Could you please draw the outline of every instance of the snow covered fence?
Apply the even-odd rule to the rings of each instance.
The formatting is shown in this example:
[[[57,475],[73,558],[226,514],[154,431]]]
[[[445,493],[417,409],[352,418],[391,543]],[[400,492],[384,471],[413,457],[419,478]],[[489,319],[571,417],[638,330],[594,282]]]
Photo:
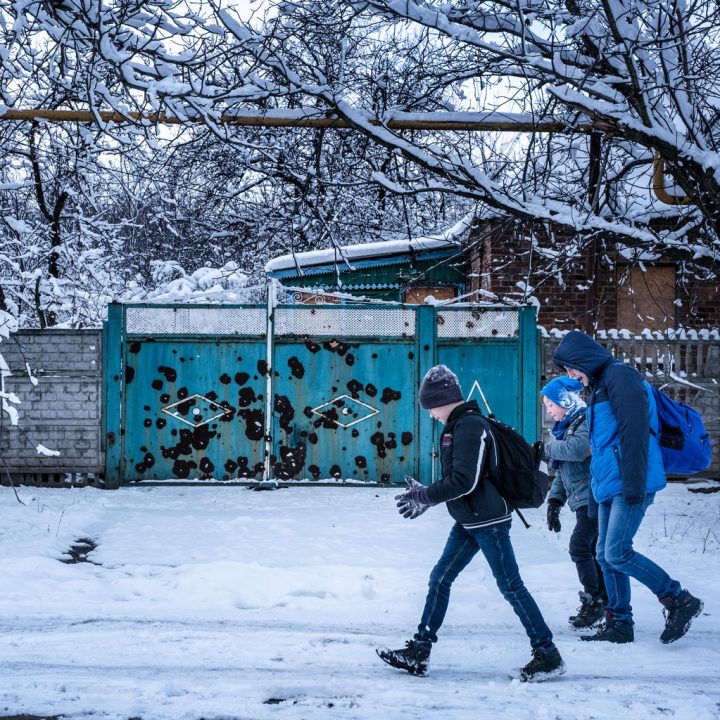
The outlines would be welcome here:
[[[5,378],[6,389],[18,396],[18,426],[13,426],[8,415],[0,415],[0,482],[7,483],[10,476],[16,482],[50,485],[66,482],[66,474],[76,474],[78,483],[94,482],[104,468],[104,455],[101,443],[102,393],[102,359],[101,332],[97,330],[52,330],[29,330],[11,334],[2,344],[2,351],[11,374]],[[652,383],[662,387],[672,395],[699,408],[713,440],[714,458],[708,475],[720,478],[720,448],[717,440],[720,435],[720,340],[713,337],[668,339],[607,336],[599,339],[618,357],[635,364]],[[549,379],[558,373],[551,360],[560,338],[551,335],[543,338],[543,377]]]
[[[635,336],[621,332],[607,332],[597,337],[598,342],[607,348],[618,359],[635,368],[644,375],[650,383],[660,388],[676,400],[687,403],[700,411],[713,443],[713,461],[706,475],[720,478],[720,386],[717,381],[720,376],[720,340],[713,334],[694,333],[694,338],[678,334],[677,338],[644,336]],[[553,364],[552,357],[562,337],[552,334],[543,338],[543,376],[548,379],[558,375],[558,368]],[[546,430],[552,422],[544,414],[543,425]]]
[[[7,416],[0,417],[0,482],[6,484],[11,480],[28,484],[51,485],[66,482],[66,474],[76,475],[77,482],[94,482],[95,476],[103,471],[103,455],[101,445],[101,403],[102,363],[100,330],[54,330],[29,330],[13,333],[2,345],[2,352],[10,372],[5,381],[7,391],[14,393],[21,401],[17,404],[18,422],[14,427]]]

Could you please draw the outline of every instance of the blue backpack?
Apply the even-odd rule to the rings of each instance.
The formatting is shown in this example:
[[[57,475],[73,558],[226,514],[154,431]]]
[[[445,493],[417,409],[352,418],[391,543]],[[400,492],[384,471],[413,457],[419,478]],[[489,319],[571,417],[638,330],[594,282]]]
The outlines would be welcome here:
[[[692,474],[701,472],[707,469],[712,459],[712,449],[709,436],[704,426],[701,415],[694,409],[686,404],[675,401],[660,390],[652,386],[652,390],[656,404],[659,428],[658,436],[665,472],[671,474]]]

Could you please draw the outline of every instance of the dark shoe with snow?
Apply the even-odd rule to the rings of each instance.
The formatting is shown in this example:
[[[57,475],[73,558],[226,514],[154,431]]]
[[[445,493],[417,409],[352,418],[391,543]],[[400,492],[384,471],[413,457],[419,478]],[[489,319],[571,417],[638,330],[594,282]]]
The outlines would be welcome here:
[[[570,626],[580,629],[585,628],[589,628],[593,626],[605,617],[605,606],[601,600],[595,599],[587,592],[579,592],[581,605],[578,609],[578,614],[569,618]]]
[[[564,674],[566,670],[566,667],[557,648],[549,652],[543,652],[536,650],[532,651],[533,656],[531,660],[521,671],[520,676],[520,680],[524,682],[540,682]]]
[[[379,657],[385,662],[393,667],[404,670],[412,675],[419,676],[425,675],[430,654],[430,647],[414,640],[406,641],[406,648],[395,650],[384,649],[376,651]]]
[[[694,618],[699,616],[703,609],[704,605],[700,599],[694,597],[687,590],[683,590],[674,598],[661,598],[660,602],[664,605],[665,627],[660,637],[662,643],[666,644],[676,641],[686,634]]]
[[[605,621],[599,625],[595,634],[582,636],[581,641],[602,641],[620,644],[625,643],[630,643],[634,641],[634,631],[632,622],[620,621],[613,618],[610,613],[606,613]]]

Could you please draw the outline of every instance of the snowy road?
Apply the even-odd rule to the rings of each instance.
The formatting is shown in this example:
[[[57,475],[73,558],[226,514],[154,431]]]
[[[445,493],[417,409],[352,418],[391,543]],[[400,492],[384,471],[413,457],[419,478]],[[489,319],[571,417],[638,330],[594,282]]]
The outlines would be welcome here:
[[[426,678],[414,678],[384,666],[373,653],[376,646],[400,644],[412,634],[422,605],[428,573],[442,547],[451,521],[442,507],[412,522],[395,515],[392,490],[361,488],[297,488],[263,493],[228,487],[132,487],[113,492],[20,489],[23,507],[6,487],[0,496],[3,518],[0,535],[0,717],[29,713],[73,718],[166,720],[300,718],[546,719],[667,718],[698,720],[720,717],[720,618],[716,609],[720,577],[720,495],[696,495],[675,484],[659,495],[642,528],[637,543],[705,601],[705,610],[685,639],[666,647],[658,642],[663,617],[656,601],[645,589],[635,585],[636,643],[625,647],[580,643],[565,621],[577,605],[577,581],[566,551],[571,525],[567,510],[560,536],[546,532],[542,510],[528,513],[532,529],[514,523],[513,536],[523,576],[545,614],[569,669],[564,678],[542,684],[521,684],[510,676],[529,659],[529,647],[518,621],[500,597],[480,557],[457,581],[448,617]],[[68,564],[57,562],[79,538],[90,538],[98,544],[86,563]]]

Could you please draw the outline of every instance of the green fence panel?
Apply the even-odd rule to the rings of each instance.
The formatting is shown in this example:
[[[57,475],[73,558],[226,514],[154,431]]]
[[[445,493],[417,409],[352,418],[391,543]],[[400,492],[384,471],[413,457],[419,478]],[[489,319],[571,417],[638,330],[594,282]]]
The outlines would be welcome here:
[[[321,342],[309,341],[298,343],[282,343],[275,346],[275,398],[273,436],[277,441],[277,448],[271,459],[275,478],[288,479],[304,472],[314,479],[339,478],[390,482],[399,473],[414,473],[416,415],[412,387],[415,376],[414,344],[330,340]]]
[[[265,308],[229,306],[224,307],[140,305],[127,306],[111,305],[106,331],[106,427],[107,433],[106,476],[112,484],[134,481],[204,477],[222,479],[263,477],[266,371],[265,349],[266,317]]]

